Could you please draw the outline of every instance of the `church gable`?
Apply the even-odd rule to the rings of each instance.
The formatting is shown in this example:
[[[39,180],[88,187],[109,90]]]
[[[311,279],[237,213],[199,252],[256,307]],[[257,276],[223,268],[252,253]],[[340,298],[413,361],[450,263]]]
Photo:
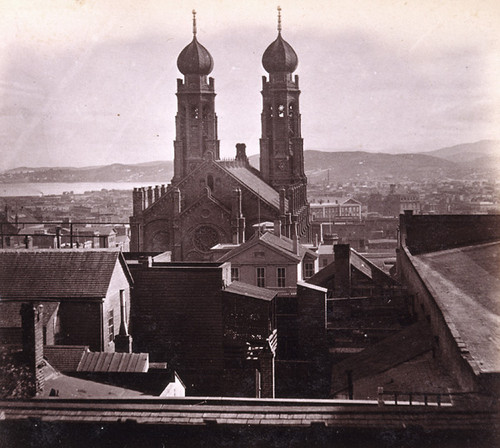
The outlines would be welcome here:
[[[203,194],[187,209],[180,213],[179,222],[180,239],[183,255],[183,259],[190,260],[210,259],[210,249],[217,244],[231,242],[230,212],[227,208],[211,195],[210,189],[206,187]]]

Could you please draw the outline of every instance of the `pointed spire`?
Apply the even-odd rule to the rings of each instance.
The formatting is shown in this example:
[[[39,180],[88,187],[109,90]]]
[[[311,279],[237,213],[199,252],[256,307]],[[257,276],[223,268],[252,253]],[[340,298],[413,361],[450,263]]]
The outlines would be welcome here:
[[[196,10],[193,9],[192,11],[193,17],[193,37],[196,38],[197,31],[196,20]]]
[[[279,34],[281,34],[282,27],[281,22],[281,7],[279,6],[277,7],[278,15],[278,22],[277,29]]]

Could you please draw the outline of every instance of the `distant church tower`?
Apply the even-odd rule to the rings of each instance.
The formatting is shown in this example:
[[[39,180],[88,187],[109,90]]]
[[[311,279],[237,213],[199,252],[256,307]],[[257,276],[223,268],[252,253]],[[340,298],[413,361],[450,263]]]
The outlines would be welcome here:
[[[193,39],[179,54],[176,65],[185,78],[177,80],[177,95],[176,135],[174,143],[174,174],[170,185],[133,189],[133,214],[130,218],[131,236],[130,250],[134,252],[156,252],[171,251],[173,261],[210,261],[214,255],[212,248],[219,244],[240,244],[251,238],[263,222],[273,222],[276,233],[293,239],[297,235],[303,242],[309,240],[309,206],[306,193],[307,179],[304,173],[303,146],[300,122],[298,77],[291,77],[298,64],[297,54],[281,36],[281,16],[278,14],[278,37],[266,50],[262,59],[264,68],[269,72],[269,80],[264,76],[263,87],[262,137],[260,141],[260,171],[250,165],[246,152],[246,144],[236,144],[236,157],[232,160],[220,160],[217,120],[214,106],[215,98],[214,79],[207,76],[212,72],[214,61],[208,50],[197,41],[196,16],[193,10]]]
[[[281,37],[281,8],[278,6],[278,38],[268,46],[263,55],[262,60],[263,67],[269,74],[269,81],[264,75],[262,92],[263,102],[263,108],[261,116],[262,126],[262,135],[260,141],[260,169],[263,179],[274,188],[279,191],[284,189],[289,203],[289,211],[298,222],[300,235],[304,236],[307,229],[306,209],[308,205],[307,200],[307,178],[304,171],[303,140],[301,134],[301,121],[299,103],[300,92],[298,75],[291,77],[298,64],[298,57],[293,48]]]
[[[213,59],[207,49],[196,40],[196,13],[193,9],[193,41],[184,48],[177,58],[177,65],[179,70],[184,76],[184,80],[178,78],[177,86],[178,111],[176,117],[176,139],[174,143],[174,176],[171,183],[176,184],[199,165],[207,152],[211,151],[215,160],[219,160],[219,142],[217,134],[217,119],[214,106],[215,98],[214,79],[210,77],[207,83],[207,77],[213,69]]]

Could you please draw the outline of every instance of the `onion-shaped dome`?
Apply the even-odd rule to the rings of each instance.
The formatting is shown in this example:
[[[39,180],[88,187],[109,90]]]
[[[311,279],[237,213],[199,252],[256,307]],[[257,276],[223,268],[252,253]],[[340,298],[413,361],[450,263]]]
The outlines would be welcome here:
[[[207,49],[197,41],[196,36],[194,36],[192,42],[183,49],[179,55],[177,61],[177,65],[180,72],[185,75],[197,74],[198,75],[207,75],[213,70],[213,59]]]
[[[283,72],[292,73],[297,68],[298,62],[298,58],[294,49],[282,38],[281,33],[279,33],[277,39],[267,47],[263,55],[262,62],[264,69],[269,73]]]

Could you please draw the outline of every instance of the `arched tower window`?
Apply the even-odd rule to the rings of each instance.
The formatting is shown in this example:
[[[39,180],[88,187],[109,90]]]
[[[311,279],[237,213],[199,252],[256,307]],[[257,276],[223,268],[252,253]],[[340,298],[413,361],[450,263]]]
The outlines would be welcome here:
[[[195,119],[198,119],[199,117],[199,110],[198,106],[194,105],[191,108],[191,117]]]
[[[214,188],[214,179],[212,175],[210,173],[207,177],[207,185],[212,192]]]
[[[285,106],[283,104],[279,104],[281,105],[278,105],[278,117],[283,118],[285,115]]]

